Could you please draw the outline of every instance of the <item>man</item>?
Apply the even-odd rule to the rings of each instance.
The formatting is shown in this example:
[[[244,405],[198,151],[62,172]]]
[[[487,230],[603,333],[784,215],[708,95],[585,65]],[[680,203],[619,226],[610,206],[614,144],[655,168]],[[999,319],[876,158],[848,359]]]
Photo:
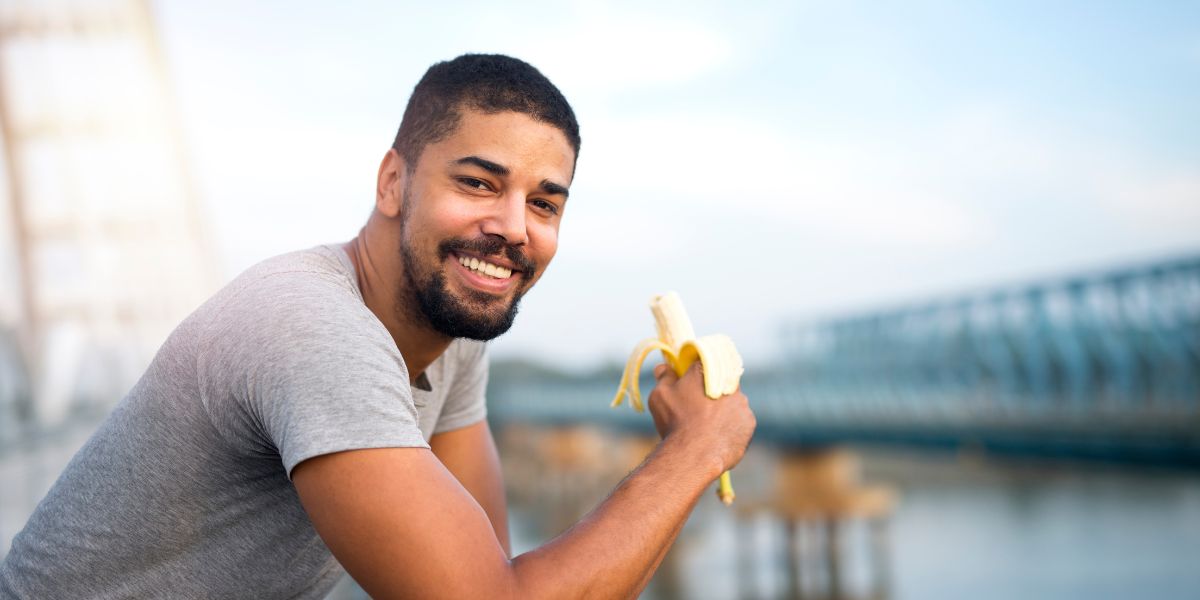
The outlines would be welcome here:
[[[553,257],[580,144],[574,113],[557,89],[532,66],[504,56],[470,55],[432,66],[414,90],[395,142],[379,167],[374,211],[357,238],[342,246],[323,247],[271,259],[245,272],[185,320],[165,343],[147,372],[70,464],[18,537],[0,572],[3,597],[49,598],[106,597],[321,598],[345,569],[375,598],[634,598],[648,581],[704,489],[739,461],[754,429],[754,418],[740,392],[714,402],[704,396],[698,369],[678,378],[660,367],[649,407],[663,439],[649,458],[582,522],[541,548],[510,559],[503,490],[495,447],[484,417],[485,360],[481,343],[509,329],[521,296],[535,283]]]

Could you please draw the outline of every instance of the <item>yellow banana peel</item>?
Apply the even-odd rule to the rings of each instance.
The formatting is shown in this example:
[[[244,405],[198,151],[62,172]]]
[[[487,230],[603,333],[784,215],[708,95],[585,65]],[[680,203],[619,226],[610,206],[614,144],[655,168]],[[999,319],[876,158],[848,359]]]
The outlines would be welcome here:
[[[645,339],[638,343],[627,362],[612,407],[619,406],[627,394],[634,409],[641,413],[644,409],[639,387],[639,375],[643,361],[655,350],[659,350],[676,375],[682,377],[693,363],[699,361],[702,365],[705,393],[709,398],[718,399],[737,390],[744,370],[742,359],[731,339],[721,333],[697,338],[691,322],[678,294],[673,291],[652,297],[650,308],[655,318],[658,337]],[[717,494],[723,504],[730,505],[735,497],[729,472],[720,475]]]

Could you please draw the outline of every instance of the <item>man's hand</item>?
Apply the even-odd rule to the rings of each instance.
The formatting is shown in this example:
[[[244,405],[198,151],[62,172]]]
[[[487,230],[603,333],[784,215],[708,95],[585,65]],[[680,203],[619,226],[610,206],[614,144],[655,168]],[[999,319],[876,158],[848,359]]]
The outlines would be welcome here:
[[[653,370],[657,383],[648,400],[649,408],[660,436],[664,438],[677,437],[695,444],[697,448],[709,448],[711,456],[697,456],[702,460],[716,460],[721,467],[718,472],[730,470],[740,462],[756,427],[756,420],[749,406],[747,397],[740,390],[715,400],[705,396],[701,363],[697,361],[679,379],[668,365],[660,364]]]

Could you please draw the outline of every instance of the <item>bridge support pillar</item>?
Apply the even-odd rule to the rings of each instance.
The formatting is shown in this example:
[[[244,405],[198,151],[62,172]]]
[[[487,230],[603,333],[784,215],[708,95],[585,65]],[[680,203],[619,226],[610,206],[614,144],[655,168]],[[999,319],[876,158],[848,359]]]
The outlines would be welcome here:
[[[783,523],[786,590],[787,598],[817,598],[835,600],[863,597],[882,599],[890,594],[890,559],[887,540],[887,524],[896,502],[896,491],[884,486],[861,484],[858,457],[845,449],[819,449],[785,454],[777,462],[773,490],[761,499],[735,503],[739,520],[743,524],[764,513]],[[870,529],[872,581],[867,589],[858,591],[845,578],[843,557],[847,524],[864,521]],[[754,593],[751,573],[743,571],[738,576],[743,579],[739,587],[744,593]],[[745,532],[750,527],[738,527]]]

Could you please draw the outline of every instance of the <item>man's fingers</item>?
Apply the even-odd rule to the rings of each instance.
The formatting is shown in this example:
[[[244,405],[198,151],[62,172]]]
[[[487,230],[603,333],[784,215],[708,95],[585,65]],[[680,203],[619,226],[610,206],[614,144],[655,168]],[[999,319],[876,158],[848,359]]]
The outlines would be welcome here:
[[[674,385],[679,378],[675,373],[673,368],[668,363],[661,363],[655,366],[653,373],[656,380],[656,385]]]
[[[672,385],[681,378],[676,375],[673,368],[668,363],[660,363],[654,367],[653,374],[656,380],[657,385],[667,384]],[[698,378],[703,381],[702,369],[699,361],[695,361],[681,379],[694,378]]]
[[[660,363],[654,367],[653,374],[656,380],[660,381],[666,373],[670,372],[669,366],[665,363]]]

